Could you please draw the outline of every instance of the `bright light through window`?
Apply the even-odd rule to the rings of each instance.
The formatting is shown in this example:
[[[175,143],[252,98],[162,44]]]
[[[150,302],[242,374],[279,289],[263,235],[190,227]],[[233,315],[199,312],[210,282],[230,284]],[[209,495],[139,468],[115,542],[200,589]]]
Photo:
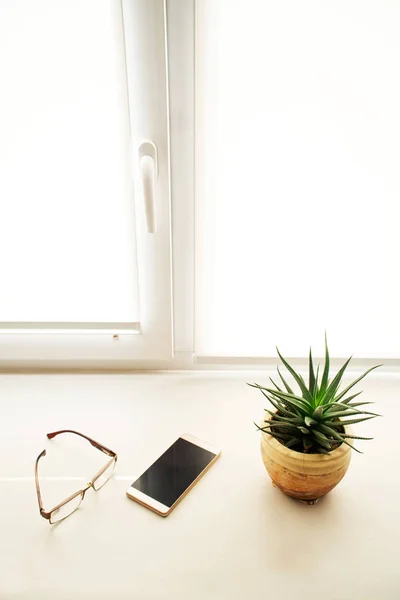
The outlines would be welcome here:
[[[196,118],[197,145],[196,194],[196,352],[204,355],[274,356],[276,342],[287,356],[304,356],[309,342],[322,341],[327,329],[331,347],[339,357],[354,352],[358,357],[400,357],[400,290],[398,272],[400,245],[398,233],[400,186],[400,84],[397,74],[400,57],[400,5],[394,2],[351,0],[331,2],[304,1],[204,0],[198,3]]]
[[[120,2],[109,0],[14,0],[0,3],[0,74],[1,78],[0,115],[0,251],[1,268],[0,322],[110,322],[129,323],[139,321],[136,254],[128,105],[123,32]]]

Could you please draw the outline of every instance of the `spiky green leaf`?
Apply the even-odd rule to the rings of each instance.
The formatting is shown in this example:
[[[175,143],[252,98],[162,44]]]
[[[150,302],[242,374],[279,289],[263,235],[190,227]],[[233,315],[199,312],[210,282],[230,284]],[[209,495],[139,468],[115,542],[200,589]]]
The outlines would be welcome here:
[[[321,394],[325,394],[328,385],[328,381],[330,365],[330,360],[328,347],[327,340],[327,336],[325,331],[325,358],[324,369],[321,382],[320,390]]]
[[[310,430],[305,427],[301,426],[296,427],[303,433],[303,434],[308,435],[310,434]]]
[[[314,368],[313,364],[312,353],[312,351],[310,347],[309,358],[309,390],[314,400],[315,377]]]
[[[363,440],[372,440],[375,439],[371,437],[353,436],[355,435],[346,434],[342,434],[342,435],[343,438],[347,438]]]
[[[279,351],[277,347],[277,352],[282,362],[298,384],[302,392],[304,398],[310,402],[312,402],[312,397],[304,382],[303,378],[298,374],[296,372],[291,366],[283,357]]]
[[[328,441],[328,442],[330,441],[325,434],[317,430],[313,430],[313,434],[316,435],[314,436],[321,440]]]
[[[324,425],[328,425],[330,427],[334,427],[346,425],[354,424],[369,420],[376,417],[370,416],[366,417],[357,419],[347,419],[344,421],[324,421]]]
[[[274,436],[274,437],[278,437],[284,439],[292,439],[294,435],[290,434],[286,434],[281,432],[275,432],[270,430],[269,426],[261,427],[255,422],[254,421],[254,425],[258,428],[257,429],[265,433],[268,433]]]
[[[317,368],[315,378],[314,395],[313,393],[314,401],[314,406],[316,406],[317,399],[319,395],[319,378],[318,380],[319,374],[319,369],[320,367],[318,363]]]
[[[335,439],[347,445],[359,453],[363,453],[357,449],[349,443],[335,430],[328,426],[324,425],[320,425],[321,430]]]
[[[313,413],[312,416],[313,419],[317,419],[319,421],[323,416],[323,406],[318,406]]]
[[[283,391],[273,380],[270,376],[269,378],[270,380],[274,386],[278,391]]]
[[[366,405],[375,404],[374,402],[366,401],[365,402],[351,403],[346,404],[346,406],[354,407],[363,406],[361,405]],[[339,404],[341,404],[340,402]]]
[[[279,422],[274,419],[266,419],[262,422],[267,423],[272,427],[281,428],[283,427],[289,429],[294,429],[298,427],[291,424],[292,423]]]
[[[291,388],[282,375],[279,369],[279,367],[277,367],[277,371],[288,393],[294,394],[293,390]]]
[[[369,373],[375,369],[380,367],[384,365],[377,365],[373,367],[367,370],[367,371],[354,381],[344,390],[336,397],[336,401],[338,401],[346,395],[350,389],[360,381]]]
[[[314,429],[313,433],[314,435],[317,439],[319,444],[324,448],[328,450],[332,450],[332,441],[327,438],[324,434]]]
[[[304,411],[308,412],[311,406],[301,397],[291,394],[271,389],[267,389],[266,391],[286,403],[291,403]]]
[[[263,395],[268,400],[273,404],[277,410],[280,410],[280,408],[282,404],[280,399],[276,399],[276,402],[279,402],[279,406],[276,406],[274,402],[271,399],[271,395],[266,393],[267,392],[271,392],[269,391],[275,392],[275,390],[270,390],[270,388],[262,387],[264,386],[257,384],[259,383],[250,383],[246,384],[257,389],[260,390]],[[283,394],[286,392],[280,392]]]
[[[276,408],[276,410],[286,416],[291,417],[297,414],[299,415],[301,413],[297,409],[293,408],[289,410],[284,406],[283,405],[281,401],[268,395],[263,389],[259,388],[262,393],[267,400]]]
[[[303,422],[300,416],[293,416],[291,417],[280,415],[275,412],[271,411],[267,409],[263,409],[270,414],[273,419],[273,420],[280,421],[290,424],[297,425],[301,425]]]
[[[335,406],[340,409],[348,408],[347,407],[351,404],[348,402],[337,402],[335,397],[335,399],[330,401],[327,405],[323,405],[324,412],[331,409],[331,407],[335,407]],[[359,392],[359,393],[349,397],[349,401],[357,396],[363,392]]]
[[[293,438],[290,440],[285,444],[287,448],[290,448],[296,445],[298,445],[300,440],[297,438]]]
[[[344,400],[340,399],[338,400],[339,397],[337,395],[334,400],[345,405],[348,405],[351,401],[362,393],[364,392],[362,391],[352,395],[347,398],[343,399]],[[342,394],[340,394],[340,397],[342,397]]]
[[[330,402],[337,390],[339,386],[344,373],[352,357],[350,357],[339,370],[338,372],[328,387],[322,402],[325,405]]]
[[[366,411],[361,411],[357,409],[353,409],[349,408],[348,410],[340,411],[331,411],[333,412],[327,411],[324,415],[324,419],[329,419],[336,418],[334,419],[345,417],[356,415],[370,415],[374,417],[381,416],[379,414]]]
[[[302,443],[303,441],[303,447],[306,453],[307,452],[312,448],[312,441],[306,438],[303,438]]]

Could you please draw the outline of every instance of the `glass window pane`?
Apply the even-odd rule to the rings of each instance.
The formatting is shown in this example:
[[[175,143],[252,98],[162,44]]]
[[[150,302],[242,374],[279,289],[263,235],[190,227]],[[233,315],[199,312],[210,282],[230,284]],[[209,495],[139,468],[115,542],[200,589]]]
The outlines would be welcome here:
[[[326,329],[334,355],[341,356],[354,352],[358,357],[400,357],[400,287],[397,275],[400,244],[397,232],[400,183],[398,168],[400,161],[400,83],[397,74],[400,57],[400,4],[393,2],[346,0],[327,2],[287,0],[280,2],[252,0],[208,0],[198,3],[196,119],[196,314],[196,352],[207,355],[274,356],[276,342],[287,356],[305,356],[308,343],[318,341],[321,350]]]
[[[1,269],[0,321],[73,322],[139,322],[135,232],[124,43],[120,2],[105,0],[6,0],[0,3],[0,73],[2,84],[0,100],[0,262]]]

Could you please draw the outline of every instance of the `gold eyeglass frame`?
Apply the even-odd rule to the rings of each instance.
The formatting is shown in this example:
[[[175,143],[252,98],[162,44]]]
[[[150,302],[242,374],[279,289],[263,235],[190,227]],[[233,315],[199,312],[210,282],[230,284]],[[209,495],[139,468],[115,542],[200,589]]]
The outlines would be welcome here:
[[[65,433],[70,433],[75,434],[89,441],[91,445],[112,458],[107,463],[107,464],[98,471],[87,485],[86,487],[73,494],[63,501],[54,507],[49,511],[44,510],[39,483],[38,466],[39,460],[44,456],[46,456],[46,449],[44,449],[36,459],[35,468],[35,479],[37,495],[40,513],[42,517],[48,520],[50,524],[54,524],[51,519],[52,513],[80,495],[82,496],[81,501],[73,511],[61,519],[56,522],[63,520],[75,512],[79,507],[85,496],[86,491],[91,488],[98,492],[94,486],[96,481],[112,464],[117,462],[118,455],[113,451],[89,437],[83,434],[73,430],[62,430],[46,434],[47,438],[51,439],[60,434]]]

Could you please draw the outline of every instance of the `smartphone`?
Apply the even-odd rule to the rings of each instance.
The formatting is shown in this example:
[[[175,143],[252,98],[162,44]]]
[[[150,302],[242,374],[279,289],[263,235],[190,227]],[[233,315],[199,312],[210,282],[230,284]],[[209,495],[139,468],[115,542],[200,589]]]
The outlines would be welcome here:
[[[183,434],[136,480],[127,489],[127,496],[162,516],[166,517],[219,457],[221,453],[219,449],[188,434]]]

